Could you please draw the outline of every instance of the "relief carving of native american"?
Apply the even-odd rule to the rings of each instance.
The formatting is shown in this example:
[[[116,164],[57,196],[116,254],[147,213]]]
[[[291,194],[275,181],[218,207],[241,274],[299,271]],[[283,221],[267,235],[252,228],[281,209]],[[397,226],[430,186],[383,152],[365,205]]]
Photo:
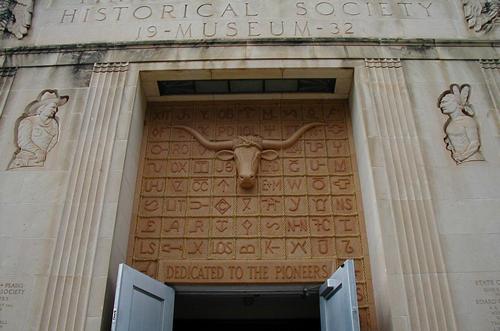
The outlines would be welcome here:
[[[22,39],[26,35],[31,24],[33,9],[33,0],[0,0],[0,32],[9,32],[19,39]]]
[[[493,29],[497,21],[500,16],[500,0],[462,0],[463,4],[465,17],[468,23],[468,27],[472,29],[477,32],[481,32],[482,31],[487,32]]]
[[[59,135],[59,121],[56,115],[58,108],[66,104],[69,98],[68,96],[59,96],[57,90],[47,89],[41,92],[36,99],[27,106],[22,116],[17,120],[15,130],[15,137],[17,148],[7,169],[13,169],[22,167],[43,166],[45,162],[48,152],[56,145]]]
[[[304,125],[300,128],[286,140],[272,140],[264,139],[259,136],[240,136],[232,140],[214,142],[207,139],[197,131],[189,127],[180,125],[172,127],[182,129],[188,132],[194,136],[202,146],[208,149],[217,151],[216,157],[221,160],[229,160],[234,159],[236,165],[238,180],[240,187],[247,189],[251,188],[255,185],[260,159],[269,160],[275,160],[278,156],[276,149],[285,149],[294,145],[297,141],[305,132],[314,127],[324,125],[324,123],[315,122]]]
[[[473,117],[474,113],[472,106],[469,102],[471,89],[470,85],[466,84],[460,86],[456,84],[452,84],[449,90],[442,93],[438,100],[438,106],[443,114],[450,116],[445,124],[444,128],[446,135],[444,139],[447,148],[451,153],[451,157],[459,164],[468,161],[472,161],[485,160],[480,150],[480,138],[478,125]]]

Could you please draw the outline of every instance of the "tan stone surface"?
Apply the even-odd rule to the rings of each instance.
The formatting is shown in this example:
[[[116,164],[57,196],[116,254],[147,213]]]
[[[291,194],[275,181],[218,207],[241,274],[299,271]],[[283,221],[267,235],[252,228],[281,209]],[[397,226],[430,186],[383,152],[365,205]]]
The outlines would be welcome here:
[[[345,258],[354,258],[358,277],[358,297],[364,312],[373,304],[366,239],[360,206],[358,201],[359,189],[356,183],[349,119],[345,101],[241,101],[151,104],[145,126],[143,160],[137,195],[138,208],[129,255],[134,267],[168,283],[321,283]],[[260,160],[255,186],[248,189],[240,187],[234,160],[220,161],[214,152],[205,148],[188,132],[172,126],[184,125],[194,128],[212,141],[235,138],[239,134],[260,134],[265,139],[286,139],[303,125],[315,121],[326,123],[305,132],[294,145],[286,149],[277,149],[278,157],[273,160]],[[363,319],[367,322],[371,313],[367,310]]]

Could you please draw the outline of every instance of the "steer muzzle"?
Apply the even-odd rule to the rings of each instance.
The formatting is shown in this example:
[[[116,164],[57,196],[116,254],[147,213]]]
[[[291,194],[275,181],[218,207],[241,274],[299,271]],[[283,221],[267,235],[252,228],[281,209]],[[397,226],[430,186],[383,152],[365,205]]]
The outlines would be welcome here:
[[[245,189],[249,189],[253,187],[255,184],[256,180],[256,176],[254,175],[240,175],[238,176],[240,187],[241,187]]]

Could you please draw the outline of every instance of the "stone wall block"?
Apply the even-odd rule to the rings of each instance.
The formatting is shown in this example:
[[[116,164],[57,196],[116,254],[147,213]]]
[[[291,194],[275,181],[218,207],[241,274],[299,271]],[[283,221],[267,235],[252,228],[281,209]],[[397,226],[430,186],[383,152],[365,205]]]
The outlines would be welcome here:
[[[76,145],[75,158],[72,163],[70,179],[67,190],[68,194],[63,211],[50,271],[49,280],[43,307],[44,311],[40,323],[40,330],[84,330],[97,248],[99,232],[102,219],[107,184],[109,179],[112,151],[115,142],[119,115],[122,107],[126,107],[124,100],[125,85],[128,68],[128,63],[95,64],[91,79],[80,131]]]
[[[413,112],[401,63],[398,59],[367,59],[365,63],[367,68],[369,89],[378,129],[378,136],[384,140],[381,152],[384,158],[386,174],[389,182],[388,188],[390,214],[394,220],[394,229],[400,261],[396,264],[401,266],[399,272],[403,276],[403,287],[406,294],[411,330],[457,330],[447,277],[438,277],[439,273],[445,272],[444,260],[435,217],[430,196],[430,191],[424,164]],[[394,268],[388,265],[389,270]]]

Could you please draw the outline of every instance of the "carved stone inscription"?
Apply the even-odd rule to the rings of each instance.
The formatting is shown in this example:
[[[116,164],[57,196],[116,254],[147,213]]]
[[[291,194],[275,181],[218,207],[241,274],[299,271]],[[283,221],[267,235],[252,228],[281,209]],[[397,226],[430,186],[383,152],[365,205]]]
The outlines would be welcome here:
[[[162,281],[172,283],[317,283],[324,281],[341,262],[348,258],[355,258],[358,284],[358,297],[364,326],[371,320],[369,307],[372,303],[368,257],[352,150],[349,121],[344,103],[328,101],[258,101],[246,102],[225,102],[174,103],[150,105],[145,131],[144,159],[138,187],[137,208],[130,259],[134,267]],[[218,158],[215,151],[203,146],[192,133],[179,126],[189,126],[212,142],[222,142],[244,135],[258,135],[264,139],[285,140],[306,124],[315,122],[326,124],[309,128],[290,146],[274,151],[279,157],[258,159],[258,173],[252,186],[241,186],[235,160]]]
[[[27,305],[27,301],[29,297],[28,288],[27,284],[25,282],[14,279],[0,279],[0,330],[18,330],[23,329],[23,319],[18,312],[25,312]]]
[[[418,22],[434,25],[436,17],[447,15],[450,9],[443,2],[426,0],[384,1],[351,0],[333,1],[299,1],[293,0],[267,1],[262,0],[248,1],[220,1],[216,0],[204,1],[186,1],[176,0],[167,2],[148,0],[137,1],[129,0],[82,0],[64,1],[60,0],[51,6],[50,25],[57,24],[58,28],[97,28],[105,35],[109,33],[126,40],[182,40],[205,39],[245,39],[268,38],[301,38],[320,37],[324,38],[377,36],[379,32],[386,36],[401,36],[399,32],[385,29],[383,25],[398,22],[409,27]],[[123,25],[123,37],[112,33],[116,25]],[[450,29],[452,25],[443,28],[441,23],[441,29]],[[435,34],[435,29],[428,29]],[[374,35],[373,28],[378,30]]]
[[[480,293],[477,297],[473,298],[474,302],[481,312],[488,320],[488,324],[489,330],[494,331],[500,331],[500,279],[478,279],[474,281],[474,286],[479,294]]]

